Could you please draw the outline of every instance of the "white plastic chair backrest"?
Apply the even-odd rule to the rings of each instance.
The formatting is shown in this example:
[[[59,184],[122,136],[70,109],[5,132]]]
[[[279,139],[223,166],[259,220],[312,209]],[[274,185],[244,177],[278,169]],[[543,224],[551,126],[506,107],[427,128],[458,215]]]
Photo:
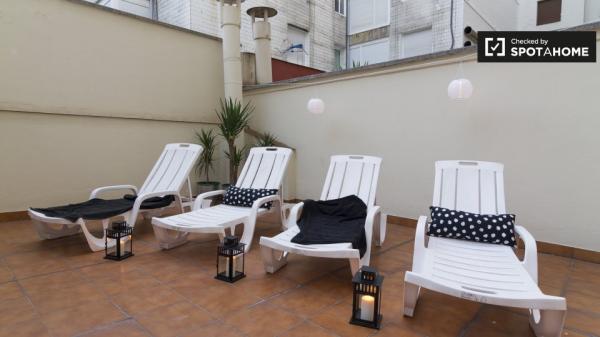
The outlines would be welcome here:
[[[236,183],[236,187],[245,188],[253,188],[280,189],[287,166],[292,153],[292,149],[279,147],[254,147],[251,150]]]
[[[327,200],[341,198],[350,195],[357,195],[369,208],[375,204],[376,191],[381,162],[381,158],[369,156],[355,155],[338,155],[332,156],[320,200]]]
[[[167,144],[158,160],[152,169],[146,180],[137,194],[160,192],[163,191],[178,191],[182,188],[188,177],[195,163],[203,149],[200,145],[195,144],[177,143],[172,144]]]
[[[435,165],[436,170],[434,188],[433,206],[438,206],[450,209],[482,214],[506,214],[503,173],[503,164],[493,162],[471,161],[438,161]]]

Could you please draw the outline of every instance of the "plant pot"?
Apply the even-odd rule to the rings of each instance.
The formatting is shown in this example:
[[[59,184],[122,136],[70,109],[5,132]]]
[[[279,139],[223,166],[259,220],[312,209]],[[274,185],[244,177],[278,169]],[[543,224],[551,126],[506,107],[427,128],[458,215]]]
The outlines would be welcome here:
[[[203,181],[205,182],[197,182],[198,195],[199,194],[200,194],[216,190],[219,188],[219,182],[211,181],[207,181],[209,182]]]

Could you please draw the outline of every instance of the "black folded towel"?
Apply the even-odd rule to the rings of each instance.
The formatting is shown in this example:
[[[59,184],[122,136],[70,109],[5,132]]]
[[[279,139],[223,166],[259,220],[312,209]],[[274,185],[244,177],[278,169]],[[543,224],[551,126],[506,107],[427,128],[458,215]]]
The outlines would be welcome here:
[[[301,231],[290,241],[300,244],[323,244],[344,243],[351,242],[354,249],[359,249],[361,257],[365,254],[367,245],[364,225],[366,220],[367,210],[366,204],[358,197],[353,195],[342,198],[324,201],[305,200],[301,216],[298,222],[298,226]]]
[[[104,199],[96,198],[80,203],[66,205],[46,208],[30,208],[49,217],[54,217],[66,219],[72,222],[76,222],[80,218],[88,220],[98,220],[105,219],[119,215],[132,209],[137,196],[133,195],[126,195],[121,199]],[[174,200],[174,196],[170,195],[169,196],[149,198],[142,203],[141,209],[153,209],[165,207],[171,204]]]

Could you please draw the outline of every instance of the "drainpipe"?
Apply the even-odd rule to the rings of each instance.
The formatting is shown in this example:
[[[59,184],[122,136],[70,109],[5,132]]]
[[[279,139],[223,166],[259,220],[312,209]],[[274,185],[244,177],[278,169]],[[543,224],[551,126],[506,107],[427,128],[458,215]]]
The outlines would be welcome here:
[[[242,74],[241,65],[240,42],[241,10],[241,3],[245,0],[216,0],[221,2],[221,27],[223,31],[223,54],[224,84],[225,98],[242,101]]]
[[[271,37],[270,24],[268,18],[274,16],[278,13],[274,8],[266,7],[255,7],[248,9],[247,14],[251,16],[253,27],[253,37],[255,41],[255,47],[256,80],[258,84],[272,83],[272,72],[271,49]],[[260,17],[263,20],[255,20]]]
[[[346,40],[346,68],[344,69],[351,69],[350,50],[350,12],[349,7],[350,9],[350,4],[349,4],[351,0],[347,0],[346,3],[346,17],[345,15],[346,21],[346,36],[345,34]]]

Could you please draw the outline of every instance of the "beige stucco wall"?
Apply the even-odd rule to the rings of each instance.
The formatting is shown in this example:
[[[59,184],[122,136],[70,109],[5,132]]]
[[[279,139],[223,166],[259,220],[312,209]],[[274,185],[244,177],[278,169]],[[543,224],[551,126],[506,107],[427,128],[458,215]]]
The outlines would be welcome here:
[[[433,66],[426,63],[444,61],[438,59],[407,65],[357,71],[349,75],[330,76],[305,87],[304,83],[246,91],[245,98],[255,102],[257,114],[252,122],[257,130],[273,132],[284,142],[296,148],[296,198],[315,198],[319,196],[330,156],[334,154],[364,154],[382,156],[383,162],[377,200],[389,214],[412,218],[426,213],[432,199],[435,160],[455,159],[497,161],[505,164],[507,206],[510,212],[516,212],[519,223],[527,227],[538,240],[600,251],[600,226],[594,212],[598,207],[598,188],[600,184],[600,117],[597,98],[600,85],[600,64],[541,64],[478,64],[472,54],[464,56],[464,73],[476,87],[473,97],[465,102],[450,101],[447,95],[447,85],[456,76],[459,57],[451,59],[449,64]],[[327,111],[322,115],[312,115],[305,109],[308,99],[315,96],[324,99]]]
[[[200,122],[215,122],[214,109],[223,93],[223,77],[220,40],[172,28],[109,11],[101,7],[65,0],[5,0],[0,7],[0,129],[0,212],[20,211],[32,206],[54,205],[85,200],[92,189],[99,186],[125,183],[141,185],[166,143],[195,141],[194,131],[212,125]],[[220,153],[215,178],[225,180],[226,172],[222,169],[225,160]]]
[[[207,126],[197,123],[190,123],[78,116],[12,112],[2,111],[0,115],[0,152],[2,159],[0,174],[2,185],[0,192],[0,212],[6,212],[23,210],[29,207],[42,207],[86,200],[93,189],[100,186],[127,184],[141,186],[162,151],[165,144],[173,142],[194,142],[194,131]],[[216,177],[224,181],[227,172],[219,168],[224,167],[225,159],[220,155]],[[192,174],[193,180],[197,176]]]
[[[214,121],[214,108],[223,91],[221,40],[171,28],[115,13],[103,7],[67,0],[3,0],[0,15],[0,110],[49,112],[67,114],[132,117],[188,121]]]

